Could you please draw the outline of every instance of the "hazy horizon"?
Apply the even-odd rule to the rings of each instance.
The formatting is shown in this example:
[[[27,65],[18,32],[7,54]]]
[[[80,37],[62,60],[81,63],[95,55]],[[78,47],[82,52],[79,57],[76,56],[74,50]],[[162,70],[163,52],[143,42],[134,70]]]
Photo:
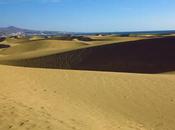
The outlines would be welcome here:
[[[148,0],[124,0],[126,1],[118,0],[83,0],[85,1],[77,0],[12,0],[0,0],[0,15],[4,17],[0,21],[0,27],[14,26],[22,28],[38,30],[58,31],[79,32],[118,32],[141,31],[148,31],[175,30],[175,18],[173,12],[175,12],[175,7],[174,9],[175,1],[173,0],[154,0],[156,1]]]
[[[175,29],[170,29],[172,30],[168,29],[170,30],[139,30],[125,31],[101,31],[87,32],[83,31],[85,32],[68,31],[60,30],[46,30],[40,29],[40,30],[28,28],[21,27],[17,26],[19,27],[11,25],[9,26],[0,26],[0,28],[10,28],[11,27],[20,29],[24,29],[34,31],[49,31],[53,32],[51,31],[58,32],[63,32],[78,33],[86,33],[84,34],[89,33],[133,33],[131,32],[135,33],[139,32],[138,33],[144,32],[148,33],[155,32],[156,33],[161,32],[165,33],[163,32],[175,32]]]

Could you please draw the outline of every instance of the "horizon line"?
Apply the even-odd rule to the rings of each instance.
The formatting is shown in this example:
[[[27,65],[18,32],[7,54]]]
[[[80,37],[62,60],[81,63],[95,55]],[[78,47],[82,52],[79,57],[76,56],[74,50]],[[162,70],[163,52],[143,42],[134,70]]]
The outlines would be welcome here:
[[[95,32],[95,31],[90,32],[80,31],[69,31],[55,30],[43,30],[37,29],[27,28],[23,27],[25,28],[17,26],[0,26],[0,28],[7,28],[12,27],[20,29],[28,30],[35,31],[46,31],[59,32],[63,32],[78,33],[130,33],[134,32],[132,33],[143,32],[171,32],[175,31],[175,29],[169,29],[165,30],[167,29],[153,30],[139,30],[125,31],[99,31]]]

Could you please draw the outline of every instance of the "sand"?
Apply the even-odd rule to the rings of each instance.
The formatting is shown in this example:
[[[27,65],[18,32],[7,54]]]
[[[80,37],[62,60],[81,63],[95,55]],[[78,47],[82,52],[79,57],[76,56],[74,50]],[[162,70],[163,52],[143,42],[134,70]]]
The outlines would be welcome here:
[[[137,40],[129,39],[132,41],[125,41],[121,42],[114,41],[111,43],[102,44],[86,45],[83,43],[76,41],[68,41],[46,40],[36,41],[31,43],[27,43],[9,48],[0,51],[1,58],[0,59],[0,63],[10,65],[27,67],[44,68],[65,69],[84,70],[105,71],[118,72],[141,73],[145,73],[150,74],[170,72],[175,70],[175,60],[174,62],[175,54],[174,52],[175,48],[175,37],[166,37],[164,38],[142,39]]]
[[[149,75],[137,74],[98,72],[75,71],[44,69],[39,69],[16,67],[4,66],[0,65],[0,74],[3,75],[0,79],[0,96],[0,129],[3,130],[9,129],[20,130],[25,130],[29,129],[34,130],[87,130],[160,130],[171,130],[175,129],[175,122],[174,118],[175,114],[175,90],[174,86],[175,82],[173,75]]]
[[[5,49],[4,48],[0,50],[0,58],[1,62],[0,69],[0,130],[75,130],[175,130],[175,86],[174,74],[170,73],[174,72],[172,67],[170,72],[166,70],[166,73],[160,73],[154,74],[128,73],[118,72],[112,69],[112,72],[107,72],[104,67],[99,70],[97,66],[96,68],[88,65],[89,68],[85,68],[85,63],[93,63],[89,65],[100,65],[102,60],[98,58],[101,53],[101,49],[111,56],[114,56],[117,49],[125,48],[120,53],[125,53],[125,49],[129,50],[130,45],[134,45],[136,49],[130,50],[132,52],[136,50],[137,54],[141,54],[137,57],[138,63],[141,57],[144,53],[139,52],[140,46],[136,44],[144,44],[141,48],[149,48],[150,53],[154,58],[164,50],[170,50],[165,56],[173,59],[174,54],[172,50],[174,46],[173,44],[174,38],[165,38],[163,39],[153,40],[149,43],[147,42],[151,40],[136,41],[133,38],[128,44],[128,38],[126,43],[119,43],[115,40],[111,42],[98,44],[88,45],[78,40],[74,41],[35,40],[23,42],[14,42],[15,45]],[[173,62],[167,62],[168,64],[167,68],[174,65]],[[146,42],[150,45],[156,42],[155,46],[145,46]],[[167,47],[163,46],[166,41],[170,42]],[[113,60],[106,61],[105,56],[101,55],[107,63]],[[122,64],[122,59],[129,58],[124,56],[120,61]],[[61,68],[69,68],[70,70],[59,69]],[[112,67],[108,63],[106,67]],[[10,42],[7,44],[11,45],[14,43]],[[153,53],[154,49],[158,52]],[[109,51],[114,47],[113,51]],[[8,62],[4,62],[6,58]],[[58,57],[59,62],[56,62]],[[78,70],[71,70],[73,69],[80,69]]]

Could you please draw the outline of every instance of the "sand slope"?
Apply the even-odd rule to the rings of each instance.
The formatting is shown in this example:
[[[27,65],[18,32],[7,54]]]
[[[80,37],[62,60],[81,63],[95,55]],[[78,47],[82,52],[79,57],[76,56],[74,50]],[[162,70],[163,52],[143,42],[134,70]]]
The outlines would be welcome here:
[[[77,40],[70,41],[47,39],[39,39],[35,40],[23,39],[8,39],[1,43],[0,56],[0,63],[5,65],[0,65],[0,130],[78,130],[175,130],[175,82],[173,73],[175,69],[174,55],[175,45],[175,38],[171,37],[148,39],[141,40],[134,38],[128,39],[113,37],[113,38],[109,37],[92,37],[98,41],[91,41],[87,43]],[[134,72],[133,74],[123,73],[116,73],[89,71],[59,70],[58,68],[71,69],[88,70]],[[168,72],[165,74],[135,74],[135,72],[139,73],[155,73]],[[4,48],[5,46],[10,48]],[[122,41],[122,43],[117,43]]]
[[[30,67],[47,68],[52,68],[56,69],[60,68],[67,69],[88,70],[120,72],[148,73],[161,73],[166,72],[175,71],[175,60],[174,62],[175,54],[174,52],[175,48],[175,37],[167,37],[161,38],[148,39],[132,41],[117,43],[105,44],[93,46],[89,45],[83,45],[76,43],[72,44],[68,43],[68,44],[63,43],[63,47],[59,45],[56,48],[54,45],[55,50],[46,51],[42,51],[43,46],[44,42],[40,42],[39,46],[33,44],[29,46],[25,45],[17,47],[18,46],[14,47],[0,51],[0,53],[2,56],[0,59],[0,63],[10,65]],[[46,46],[45,48],[52,48],[51,42],[46,43],[49,47]],[[25,51],[27,50],[31,53],[23,53],[17,50],[21,50]],[[18,52],[18,55],[12,55],[12,52]],[[34,47],[37,51],[31,51]],[[3,54],[8,54],[7,56],[3,56]],[[69,46],[72,45],[72,47]]]
[[[43,51],[51,50],[51,51],[55,50],[59,50],[59,51],[64,49],[80,47],[84,45],[83,43],[70,41],[66,41],[52,40],[38,40],[34,41],[31,41],[25,42],[22,44],[17,45],[1,51],[0,52],[1,55],[21,55],[25,53],[39,53]]]
[[[73,71],[60,70],[40,69],[13,67],[1,65],[0,68],[0,91],[0,130],[6,130],[10,129],[15,130],[175,130],[175,88],[174,86],[175,82],[173,75],[150,75],[134,74],[112,73]]]

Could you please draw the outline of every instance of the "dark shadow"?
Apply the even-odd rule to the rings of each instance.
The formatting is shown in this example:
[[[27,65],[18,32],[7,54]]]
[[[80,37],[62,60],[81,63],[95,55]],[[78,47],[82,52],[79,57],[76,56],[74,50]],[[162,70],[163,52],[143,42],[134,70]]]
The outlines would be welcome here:
[[[175,37],[165,37],[167,38],[162,38],[150,39],[135,41],[126,42],[100,46],[67,52],[60,54],[51,55],[43,57],[23,60],[10,61],[2,62],[1,63],[5,64],[21,66],[30,67],[49,68],[58,69],[58,68],[65,69],[88,70],[103,71],[120,72],[143,73],[160,73],[164,72],[175,71]]]
[[[11,45],[0,44],[0,49],[5,48],[9,48],[10,46]]]
[[[77,66],[74,68],[79,69],[105,71],[125,72],[144,73],[158,73],[170,71],[175,71],[175,37],[168,37],[164,38],[150,39],[144,40],[134,41],[117,44],[107,45],[105,46],[95,47],[91,49],[91,53]]]

